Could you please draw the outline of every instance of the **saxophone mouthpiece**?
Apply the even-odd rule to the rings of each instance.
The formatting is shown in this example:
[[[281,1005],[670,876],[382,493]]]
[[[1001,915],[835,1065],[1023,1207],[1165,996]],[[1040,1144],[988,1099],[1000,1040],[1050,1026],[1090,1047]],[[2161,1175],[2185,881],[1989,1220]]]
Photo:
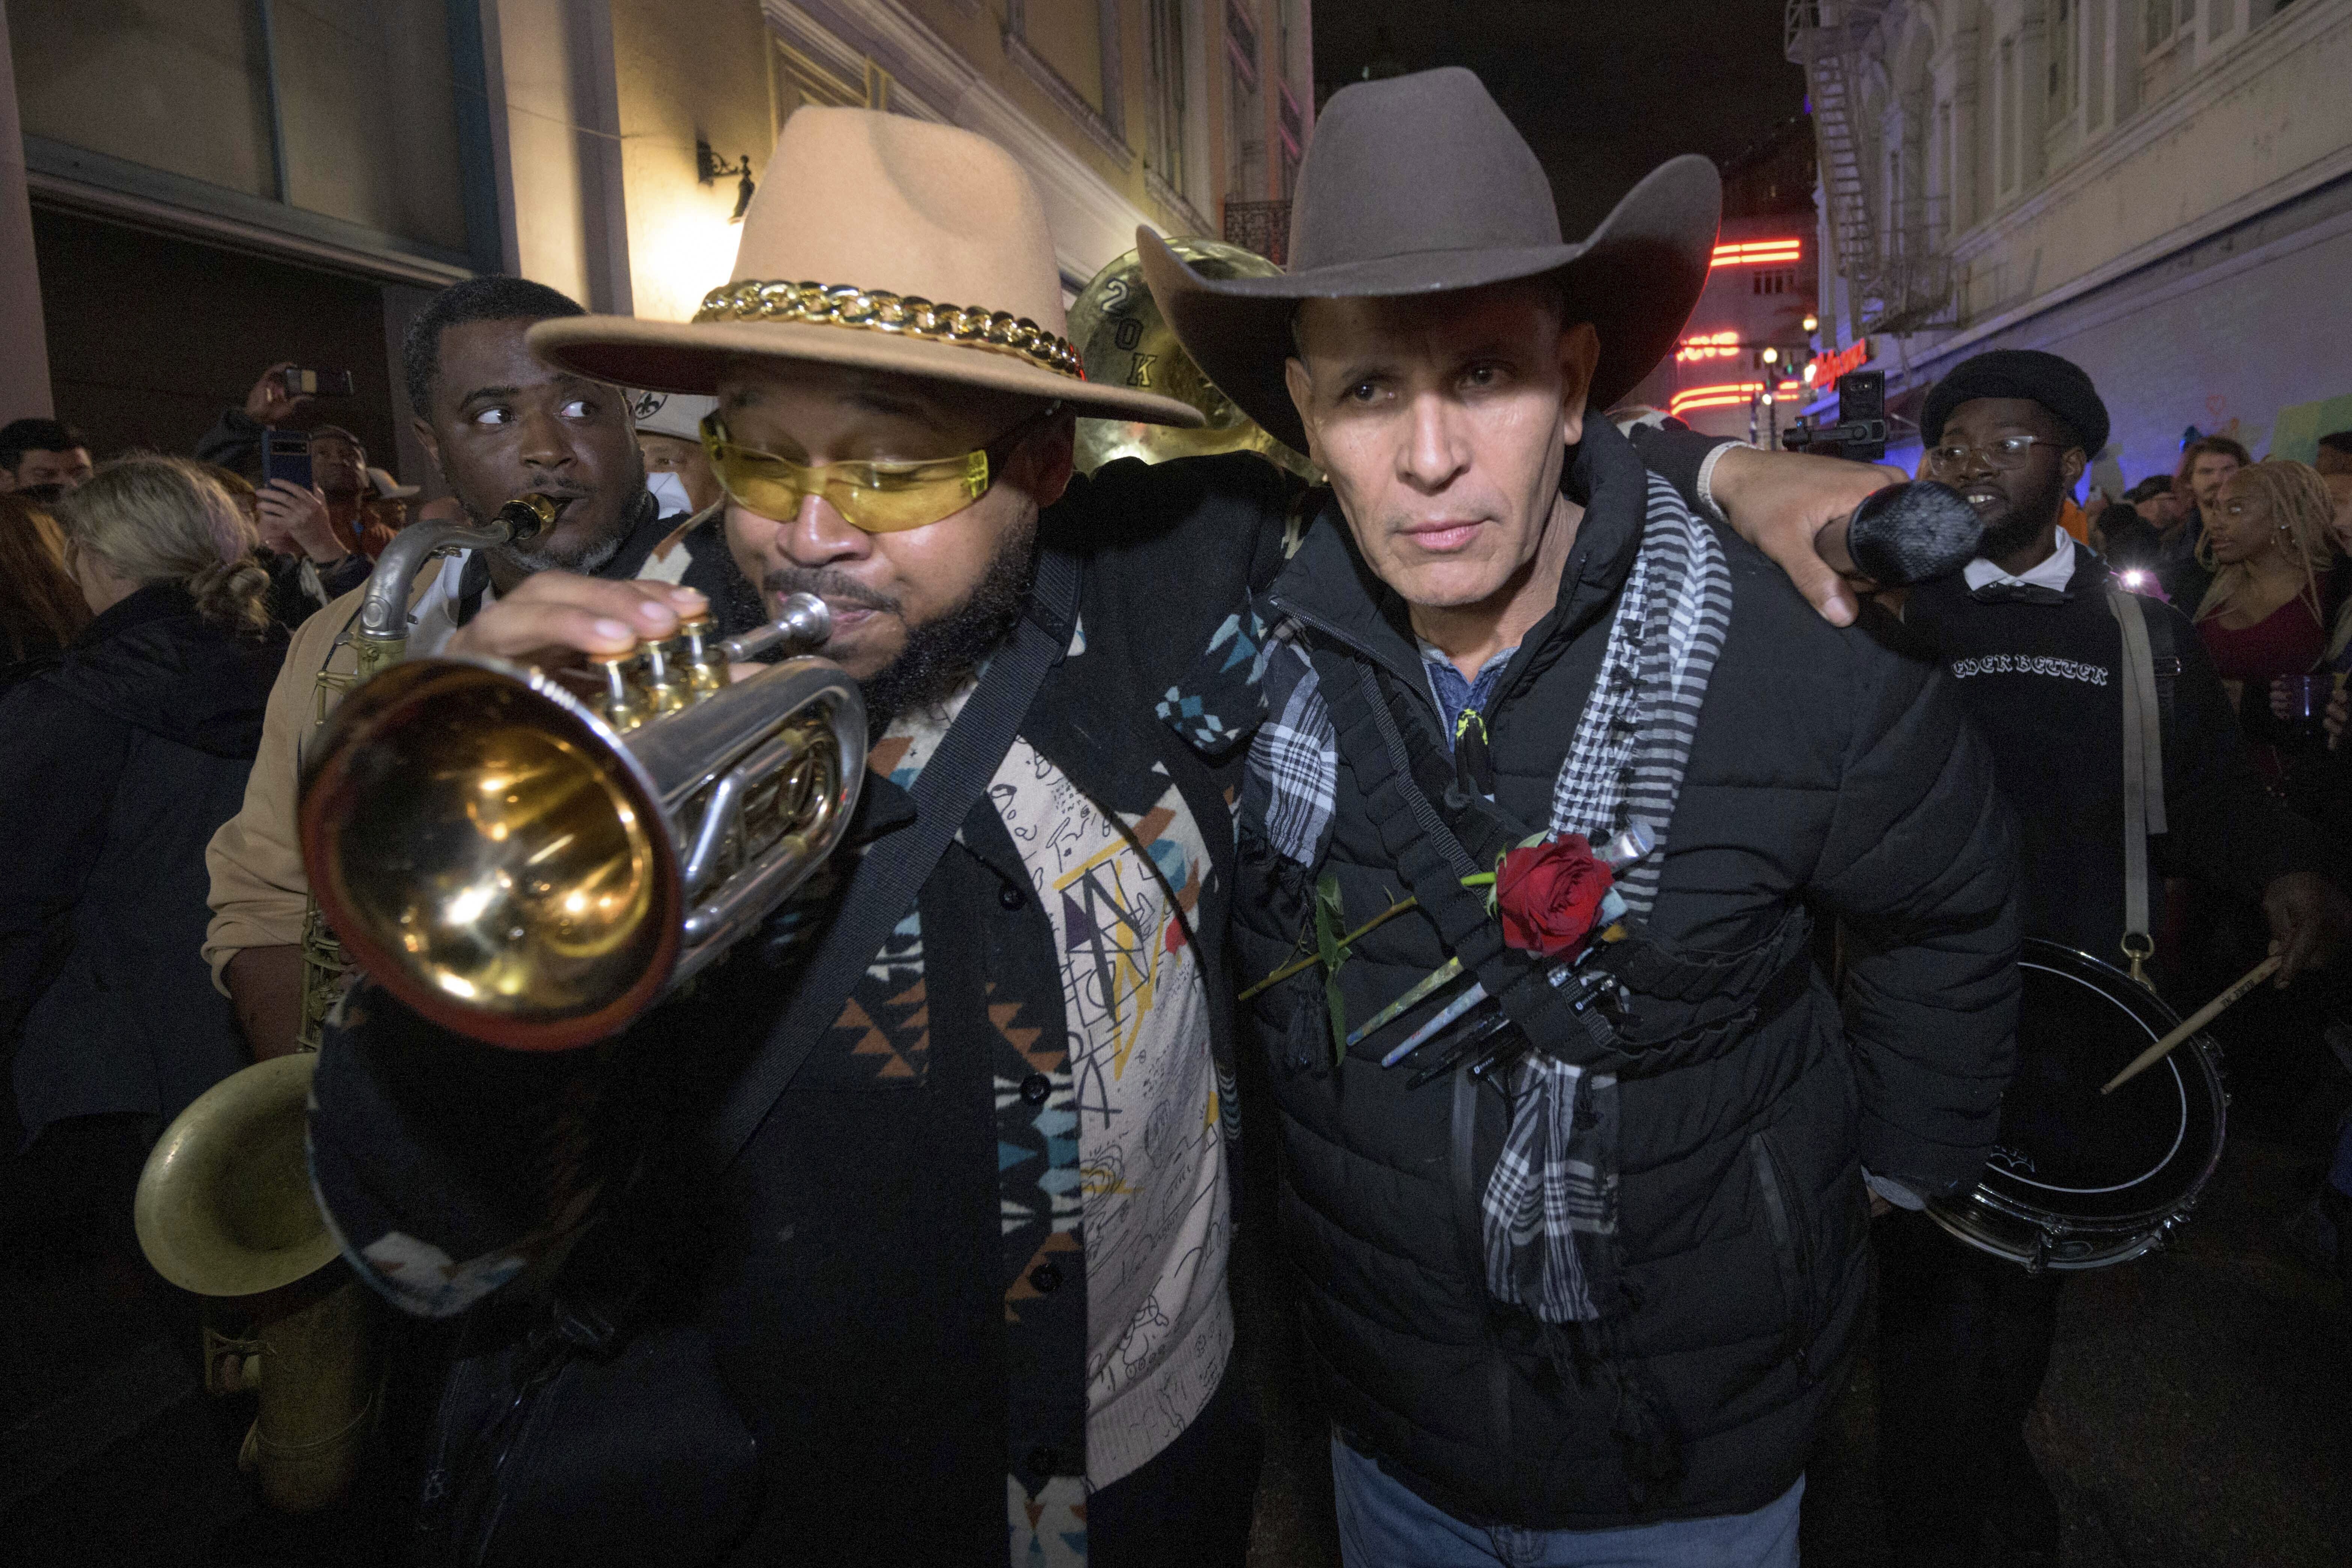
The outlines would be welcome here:
[[[548,496],[528,493],[510,500],[499,509],[497,519],[510,529],[509,542],[524,542],[554,525],[559,504]]]

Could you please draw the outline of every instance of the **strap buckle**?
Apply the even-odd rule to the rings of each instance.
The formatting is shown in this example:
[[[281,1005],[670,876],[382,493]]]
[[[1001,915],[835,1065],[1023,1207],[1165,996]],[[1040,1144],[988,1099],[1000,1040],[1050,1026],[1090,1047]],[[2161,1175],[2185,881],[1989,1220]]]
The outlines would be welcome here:
[[[2145,932],[2126,931],[2118,944],[2128,961],[2130,979],[2152,992],[2156,989],[2144,969],[2144,962],[2154,956],[2155,945],[2152,936]]]

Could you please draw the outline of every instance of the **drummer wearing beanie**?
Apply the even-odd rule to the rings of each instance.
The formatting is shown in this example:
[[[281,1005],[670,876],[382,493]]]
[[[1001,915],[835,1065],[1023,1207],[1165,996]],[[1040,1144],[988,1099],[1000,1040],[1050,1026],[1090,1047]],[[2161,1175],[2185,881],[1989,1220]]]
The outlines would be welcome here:
[[[2037,351],[1993,351],[1964,362],[1930,392],[1922,413],[1926,475],[1958,489],[1987,526],[1982,553],[1962,574],[1913,588],[1904,610],[1906,630],[1926,640],[1989,746],[2021,831],[2020,904],[2024,931],[2118,966],[2147,952],[2149,876],[2189,875],[2263,904],[2283,960],[2280,981],[2329,961],[2344,942],[2352,905],[2312,868],[2322,858],[2311,828],[2268,795],[2244,755],[2230,705],[2189,621],[2164,604],[2125,592],[2101,558],[2062,531],[2059,512],[2110,431],[2108,415],[2088,376],[2070,361]],[[2027,1447],[2022,1428],[2049,1363],[2059,1279],[1965,1247],[1919,1213],[1896,1213],[1881,1225],[1880,1468],[1898,1564],[1974,1563],[1988,1519],[2018,1561],[2054,1561],[2059,1513]],[[2148,753],[2127,743],[2127,691],[2152,692],[2162,770],[2145,769],[2138,822],[2127,800],[2126,757]],[[2149,652],[2145,665],[2125,652],[2142,626]]]

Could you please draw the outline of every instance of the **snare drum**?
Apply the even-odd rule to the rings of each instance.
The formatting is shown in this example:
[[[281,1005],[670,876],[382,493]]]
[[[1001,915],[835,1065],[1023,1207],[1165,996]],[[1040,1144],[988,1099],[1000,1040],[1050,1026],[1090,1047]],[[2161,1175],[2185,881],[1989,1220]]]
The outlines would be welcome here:
[[[1957,1199],[1930,1202],[1927,1212],[1949,1234],[1981,1250],[2021,1263],[2031,1271],[2090,1269],[2124,1262],[2162,1246],[2187,1216],[2218,1165],[2225,1135],[2227,1101],[2216,1047],[2206,1035],[2192,1038],[2108,1097],[2099,1087],[2180,1021],[2158,997],[2111,965],[2043,940],[2027,940],[2021,958],[2023,984],[2017,1076],[2003,1098],[2000,1140],[1975,1190]]]

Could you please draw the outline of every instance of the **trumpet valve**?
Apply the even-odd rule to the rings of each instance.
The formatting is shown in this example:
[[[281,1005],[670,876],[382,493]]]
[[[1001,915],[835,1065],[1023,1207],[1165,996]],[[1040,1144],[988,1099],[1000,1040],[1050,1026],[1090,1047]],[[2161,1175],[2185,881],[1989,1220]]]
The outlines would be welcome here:
[[[683,646],[684,652],[678,658],[688,685],[696,696],[706,696],[724,689],[730,680],[726,661],[709,641],[710,621],[707,614],[688,618],[681,625],[677,643]]]
[[[634,650],[624,654],[593,656],[590,662],[602,679],[604,688],[596,699],[597,710],[613,729],[625,733],[638,727],[653,716],[656,708],[634,678],[630,667],[637,660],[637,652]]]
[[[670,713],[689,705],[695,699],[684,661],[686,651],[682,638],[645,644],[642,690],[653,715]]]

